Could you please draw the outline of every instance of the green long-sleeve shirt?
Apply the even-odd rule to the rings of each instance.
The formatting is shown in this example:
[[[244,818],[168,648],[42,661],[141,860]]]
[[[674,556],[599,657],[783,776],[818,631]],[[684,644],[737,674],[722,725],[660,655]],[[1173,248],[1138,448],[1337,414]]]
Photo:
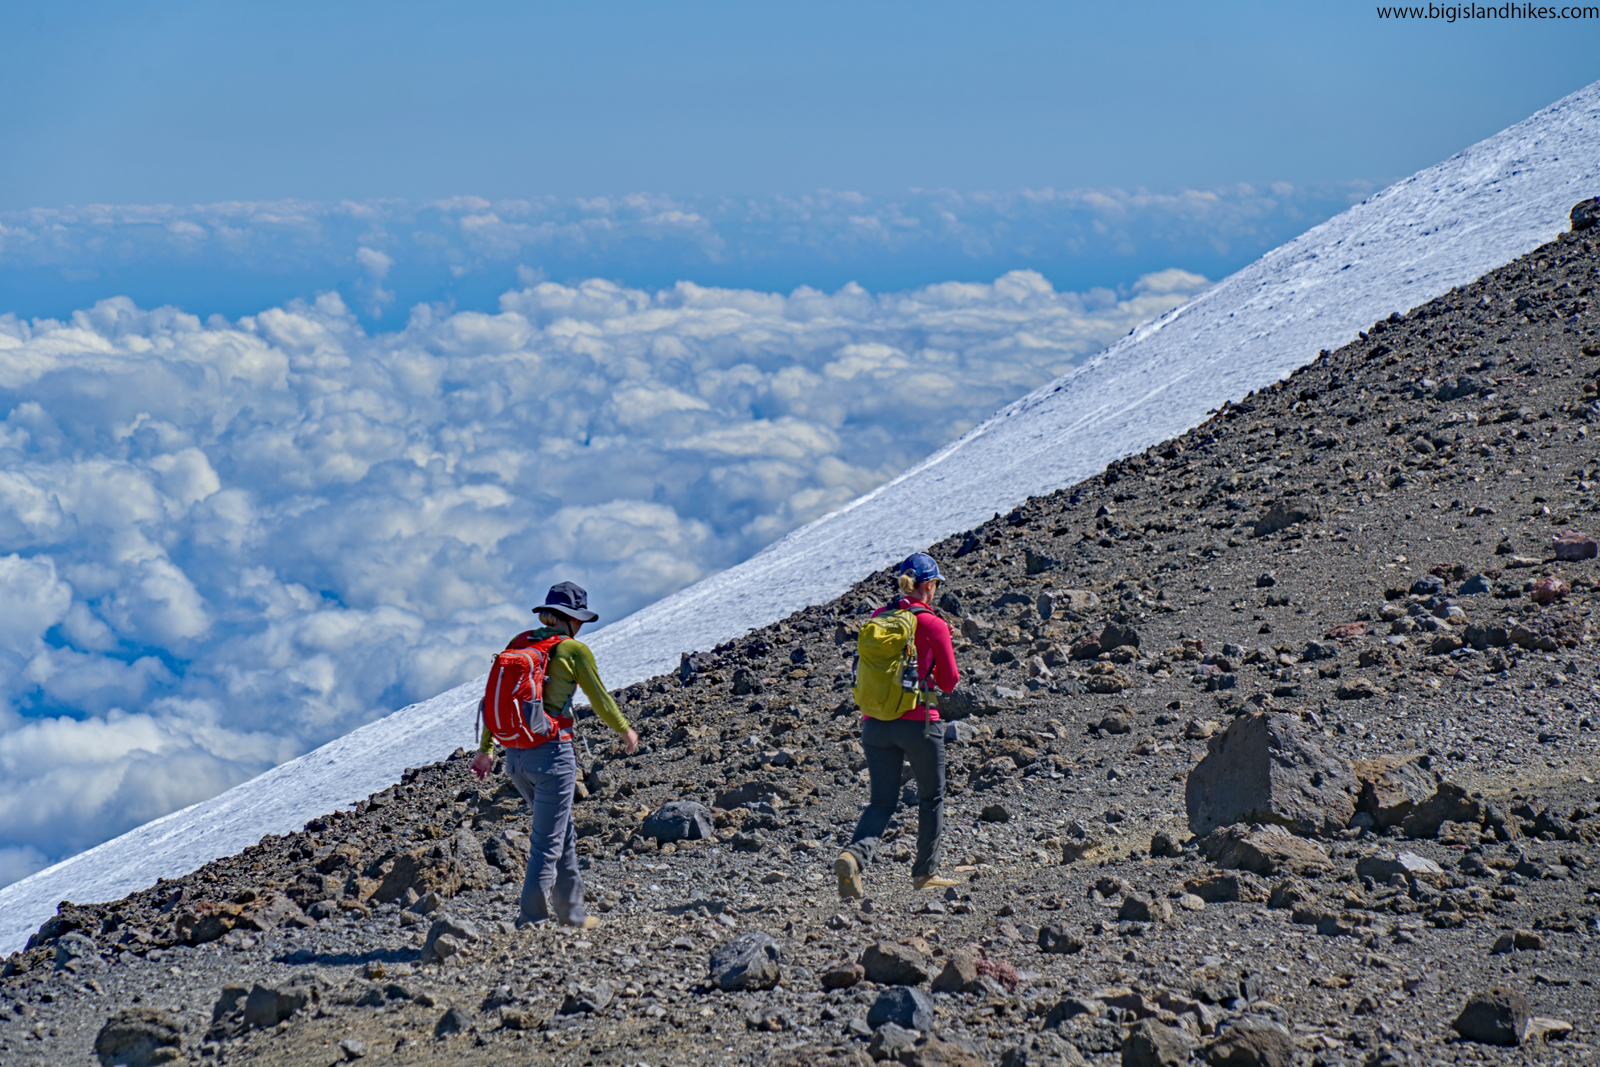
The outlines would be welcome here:
[[[592,650],[584,643],[574,638],[568,638],[557,643],[551,653],[544,688],[544,706],[553,714],[567,707],[576,689],[581,687],[596,714],[606,725],[619,734],[625,734],[631,727],[599,677]],[[492,735],[486,727],[480,740],[479,752],[489,752],[493,744]],[[539,629],[527,635],[533,642],[558,633],[552,629]]]

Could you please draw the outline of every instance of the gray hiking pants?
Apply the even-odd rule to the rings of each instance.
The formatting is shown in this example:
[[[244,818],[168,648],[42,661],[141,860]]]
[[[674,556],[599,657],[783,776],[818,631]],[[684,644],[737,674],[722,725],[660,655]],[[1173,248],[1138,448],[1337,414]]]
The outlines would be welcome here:
[[[572,743],[554,740],[533,749],[506,748],[505,753],[505,772],[529,806],[531,814],[529,858],[520,900],[520,920],[539,922],[553,917],[562,922],[578,926],[586,917],[583,882],[579,870],[572,813],[577,765]]]
[[[936,873],[941,857],[945,776],[944,723],[934,722],[935,736],[928,736],[928,723],[903,719],[886,721],[868,718],[863,724],[861,740],[870,777],[870,803],[862,814],[847,850],[857,858],[863,869],[870,865],[881,844],[881,837],[900,802],[903,763],[909,762],[918,788],[919,801],[917,851],[912,870],[913,877]]]

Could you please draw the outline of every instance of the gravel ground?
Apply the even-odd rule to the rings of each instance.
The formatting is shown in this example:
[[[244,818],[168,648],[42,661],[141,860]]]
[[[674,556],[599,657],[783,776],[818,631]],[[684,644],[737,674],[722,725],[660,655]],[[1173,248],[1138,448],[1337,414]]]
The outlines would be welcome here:
[[[866,796],[849,676],[855,624],[891,591],[887,573],[716,650],[686,651],[682,671],[618,694],[646,745],[627,758],[592,720],[583,724],[585,781],[576,810],[596,930],[513,929],[527,816],[500,775],[478,784],[460,758],[421,768],[361,805],[111,904],[66,905],[0,977],[0,1063],[93,1064],[98,1036],[108,1062],[689,1064],[724,1063],[1181,1063],[1191,1055],[1234,1063],[1367,1064],[1600,1061],[1596,939],[1600,937],[1600,670],[1588,633],[1599,563],[1554,559],[1552,535],[1596,527],[1597,334],[1589,303],[1600,266],[1592,241],[1570,234],[1479,281],[1386,323],[1176,439],[933,547],[949,579],[939,608],[959,631],[963,684],[952,701],[945,868],[960,884],[943,894],[913,892],[908,875],[916,808],[903,808],[862,903],[837,900],[830,867]],[[1335,777],[1360,767],[1345,794],[1361,811],[1298,840],[1327,860],[1239,874],[1189,825],[1190,771],[1256,717],[1290,725]],[[1461,1039],[1451,1026],[1469,996],[1499,986],[1527,1000],[1532,1014],[1564,1024],[1505,1047]],[[772,988],[723,991],[707,980],[712,950],[758,930],[777,942]],[[643,816],[676,798],[701,802],[715,820],[712,838],[659,845],[641,832]],[[927,996],[920,1038],[867,1023],[907,980]],[[1383,781],[1449,816],[1389,823]],[[1372,876],[1398,852],[1412,854],[1416,875]],[[1362,762],[1395,757],[1389,778]],[[1245,1048],[1239,1034],[1280,1034]]]

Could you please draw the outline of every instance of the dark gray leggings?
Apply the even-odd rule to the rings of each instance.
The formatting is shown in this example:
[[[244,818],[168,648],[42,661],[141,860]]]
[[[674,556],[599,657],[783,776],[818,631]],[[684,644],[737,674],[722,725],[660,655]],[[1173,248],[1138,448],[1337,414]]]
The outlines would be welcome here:
[[[861,738],[871,782],[869,804],[861,816],[848,849],[866,869],[882,844],[881,837],[899,804],[903,764],[908,761],[918,788],[919,799],[917,855],[912,870],[913,876],[929,875],[937,871],[941,860],[945,771],[943,723],[933,723],[934,736],[927,736],[928,723],[902,719],[886,721],[868,718],[863,724]]]

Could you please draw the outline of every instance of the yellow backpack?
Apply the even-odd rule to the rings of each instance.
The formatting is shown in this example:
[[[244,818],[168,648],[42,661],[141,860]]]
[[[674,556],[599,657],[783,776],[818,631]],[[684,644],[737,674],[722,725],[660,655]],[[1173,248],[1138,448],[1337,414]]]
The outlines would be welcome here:
[[[931,695],[924,697],[923,689],[927,676],[919,675],[915,647],[916,617],[930,609],[919,607],[897,607],[864,621],[858,636],[853,696],[858,707],[865,715],[882,720],[894,720],[921,703],[932,703]]]

